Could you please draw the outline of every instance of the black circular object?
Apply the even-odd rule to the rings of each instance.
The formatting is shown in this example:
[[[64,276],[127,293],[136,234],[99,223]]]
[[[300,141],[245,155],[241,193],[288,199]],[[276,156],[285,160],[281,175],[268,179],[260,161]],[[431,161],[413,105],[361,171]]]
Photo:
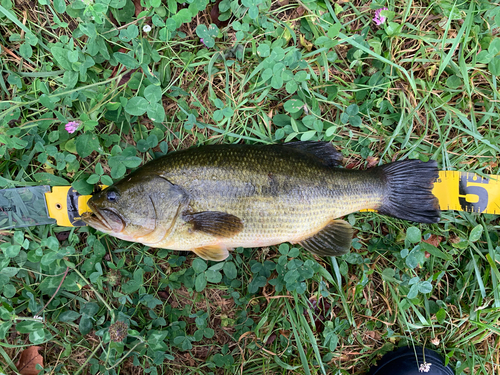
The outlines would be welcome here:
[[[380,361],[378,361],[377,366],[373,366],[366,375],[420,375],[424,374],[431,375],[455,375],[450,366],[445,366],[442,357],[436,352],[432,350],[419,347],[412,348],[408,347],[402,347],[395,351],[384,355]],[[424,359],[424,350],[425,352],[425,362]]]
[[[115,202],[117,200],[118,196],[116,192],[112,190],[110,191],[108,191],[106,196],[108,201],[113,202]]]

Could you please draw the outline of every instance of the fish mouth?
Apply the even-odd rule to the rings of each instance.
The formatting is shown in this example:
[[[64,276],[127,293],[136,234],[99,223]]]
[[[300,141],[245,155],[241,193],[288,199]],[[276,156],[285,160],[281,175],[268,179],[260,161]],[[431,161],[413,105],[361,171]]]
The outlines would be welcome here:
[[[89,204],[90,209],[91,208],[92,212],[86,212],[82,214],[82,220],[89,225],[94,228],[106,233],[118,233],[122,232],[125,227],[125,222],[118,213],[113,209],[106,208],[102,209],[98,209]]]

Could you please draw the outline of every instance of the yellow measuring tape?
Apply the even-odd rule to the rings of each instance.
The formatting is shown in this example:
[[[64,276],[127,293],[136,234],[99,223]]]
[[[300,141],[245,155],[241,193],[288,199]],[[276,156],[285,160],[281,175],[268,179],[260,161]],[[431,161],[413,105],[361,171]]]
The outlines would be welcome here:
[[[84,212],[91,211],[88,207],[87,203],[91,196],[92,195],[80,195],[75,189],[70,186],[53,186],[51,192],[45,193],[46,202],[48,211],[48,215],[56,220],[59,226],[82,226],[87,225],[81,220],[81,216]]]
[[[477,213],[500,214],[500,176],[493,175],[488,178],[483,177],[473,173],[453,171],[440,171],[438,180],[434,184],[433,194],[438,198],[441,210],[456,210]]]
[[[441,210],[454,210],[478,213],[500,214],[500,176],[490,176],[490,178],[485,178],[473,173],[453,171],[439,171],[439,177],[434,184],[433,193],[438,199]],[[56,219],[58,225],[63,226],[82,226],[86,224],[81,219],[81,214],[90,210],[87,205],[90,195],[81,195],[69,186],[58,186],[52,188],[52,192],[45,193],[48,209],[49,216]]]

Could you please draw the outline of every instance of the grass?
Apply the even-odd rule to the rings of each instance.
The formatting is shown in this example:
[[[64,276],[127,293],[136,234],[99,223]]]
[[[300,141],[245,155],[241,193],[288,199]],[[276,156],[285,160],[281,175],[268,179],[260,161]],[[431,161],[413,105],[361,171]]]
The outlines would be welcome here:
[[[90,194],[95,183],[121,179],[130,170],[169,151],[213,143],[271,143],[302,140],[329,140],[344,154],[346,167],[356,168],[408,158],[437,159],[441,170],[457,170],[497,176],[500,147],[498,79],[500,72],[500,6],[490,2],[356,2],[225,0],[216,5],[203,0],[188,2],[145,0],[136,8],[131,1],[28,2],[3,0],[0,9],[0,188],[70,184],[83,194]],[[206,262],[190,254],[150,248],[118,240],[86,228],[42,226],[0,232],[0,372],[12,373],[25,347],[39,345],[46,374],[268,374],[362,374],[385,353],[400,345],[425,346],[441,353],[458,374],[500,374],[499,216],[445,211],[439,224],[418,225],[368,212],[352,214],[345,218],[358,230],[350,255],[325,260],[286,245],[262,249],[238,249],[223,263]],[[372,20],[375,9],[386,6],[385,23],[377,27]],[[68,134],[64,125],[72,120],[82,123],[76,133]],[[229,20],[227,27],[209,12],[215,6],[221,18]]]

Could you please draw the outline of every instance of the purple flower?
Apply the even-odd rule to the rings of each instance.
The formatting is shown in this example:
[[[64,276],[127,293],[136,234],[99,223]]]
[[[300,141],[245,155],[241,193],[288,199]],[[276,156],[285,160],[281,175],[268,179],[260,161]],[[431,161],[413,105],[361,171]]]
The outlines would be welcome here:
[[[204,39],[202,38],[200,38],[200,42],[206,47],[205,42],[204,44]]]
[[[388,10],[388,8],[384,7],[383,8],[377,9],[375,12],[375,16],[373,19],[373,20],[376,24],[377,25],[381,25],[385,22],[386,18],[379,13],[384,10]]]
[[[65,126],[66,131],[71,134],[72,133],[73,133],[77,130],[80,125],[80,123],[75,121],[69,121]]]

